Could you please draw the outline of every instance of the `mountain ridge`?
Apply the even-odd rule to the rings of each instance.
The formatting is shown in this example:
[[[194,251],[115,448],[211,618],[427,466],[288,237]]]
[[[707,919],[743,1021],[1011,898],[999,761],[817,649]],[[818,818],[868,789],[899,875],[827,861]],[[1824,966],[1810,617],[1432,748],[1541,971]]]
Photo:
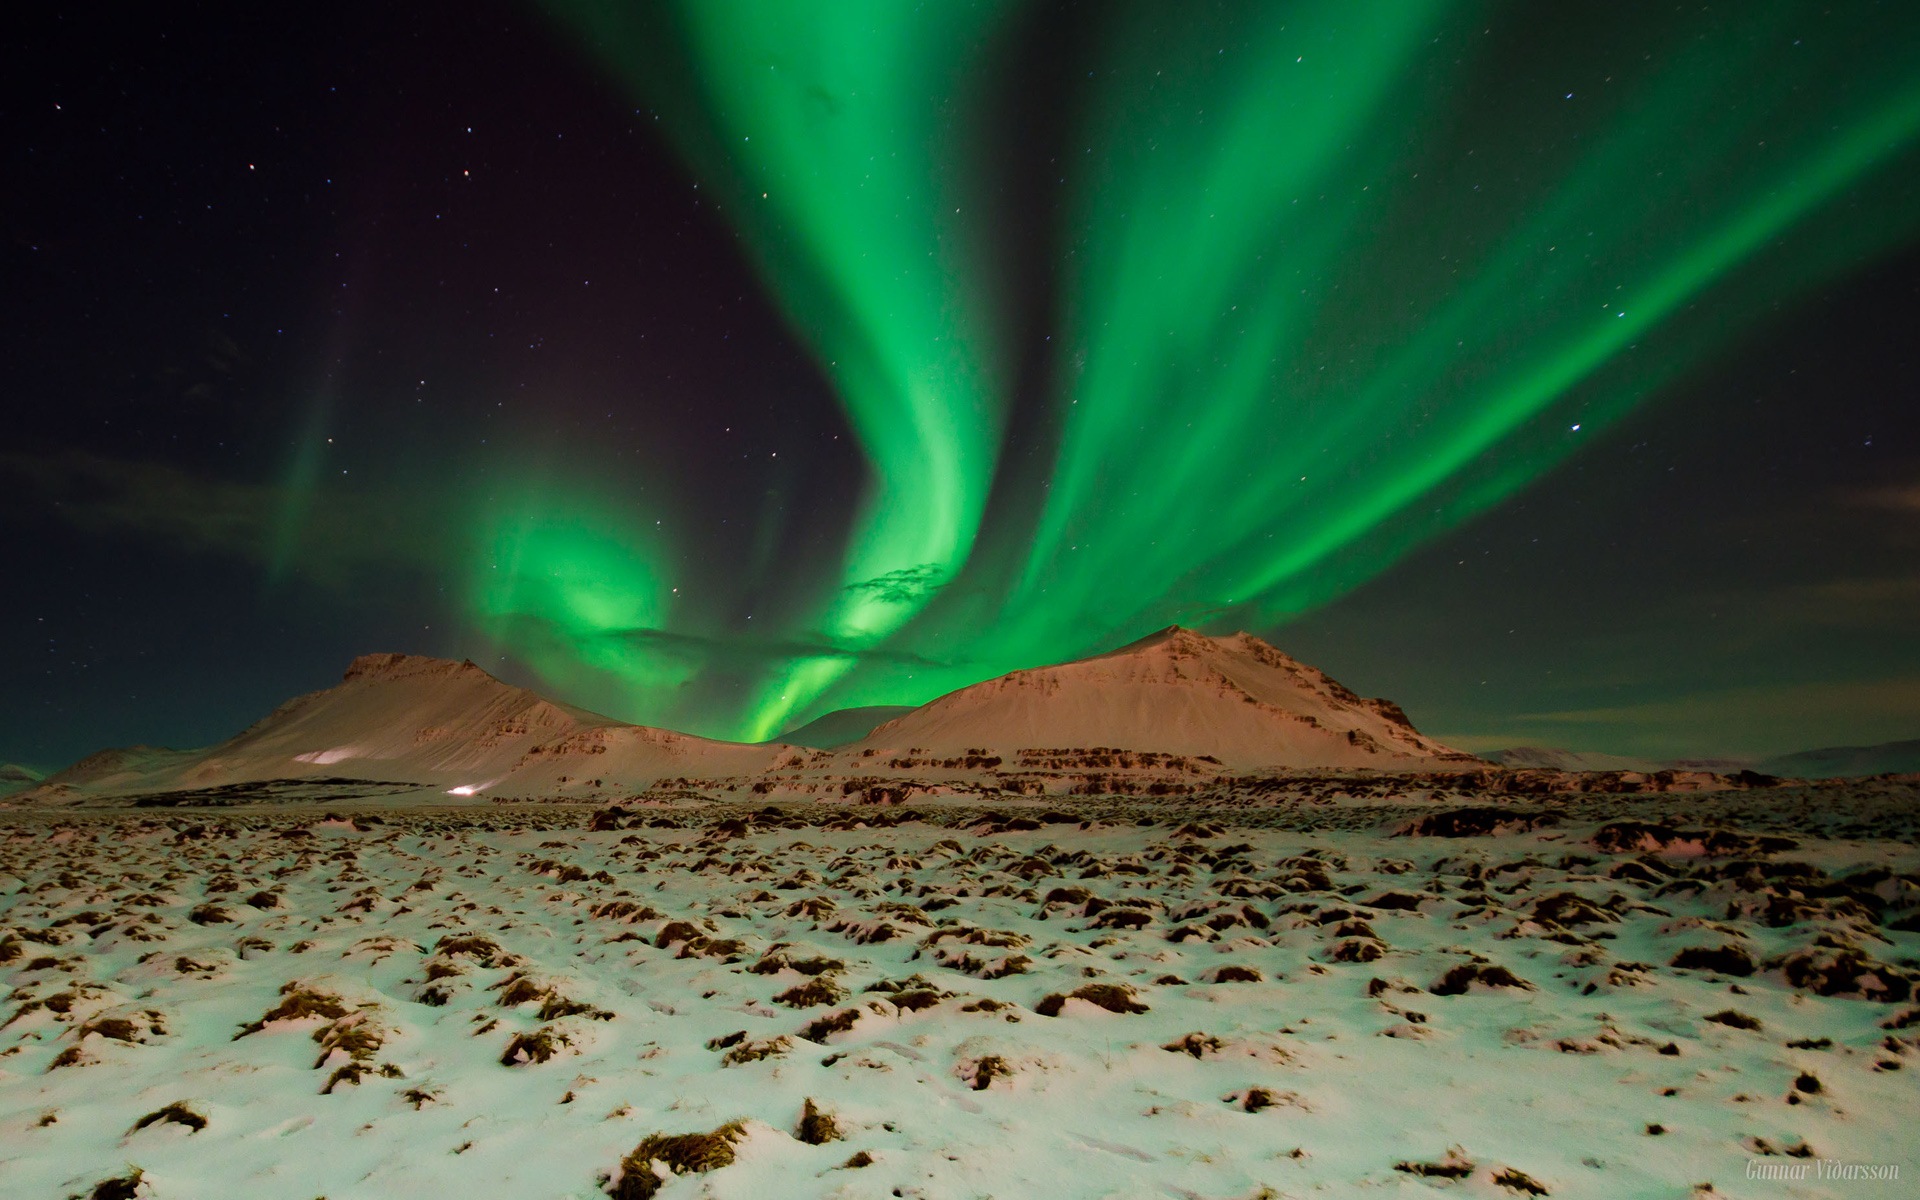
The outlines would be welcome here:
[[[1398,767],[1479,761],[1419,733],[1400,706],[1388,700],[1366,698],[1245,631],[1217,639],[1174,624],[1109,651],[1064,663],[1018,670],[948,693],[878,727],[847,749],[878,752],[909,749],[940,754],[982,749],[1004,752],[1030,748],[1105,746],[1190,756],[1210,756],[1234,768]]]
[[[1031,791],[1099,787],[1100,762],[1123,752],[1135,770],[1209,774],[1350,770],[1408,773],[1468,767],[1514,770],[1643,772],[1681,765],[1538,747],[1519,747],[1477,759],[1419,731],[1397,702],[1363,695],[1246,631],[1216,638],[1170,625],[1119,647],[1064,663],[1021,669],[947,693],[919,706],[837,710],[790,732],[806,742],[734,743],[624,722],[500,680],[471,661],[392,652],[358,655],[334,686],[292,697],[249,726],[214,746],[184,750],[139,745],[102,750],[8,795],[8,804],[198,794],[247,797],[266,789],[360,785],[390,794],[412,790],[462,797],[589,799],[666,789],[671,794],[849,795],[914,786],[916,772],[950,790]],[[1787,765],[1858,774],[1875,765],[1910,770],[1920,742],[1810,751],[1757,764],[1762,772],[1811,779],[1822,772],[1779,769]]]

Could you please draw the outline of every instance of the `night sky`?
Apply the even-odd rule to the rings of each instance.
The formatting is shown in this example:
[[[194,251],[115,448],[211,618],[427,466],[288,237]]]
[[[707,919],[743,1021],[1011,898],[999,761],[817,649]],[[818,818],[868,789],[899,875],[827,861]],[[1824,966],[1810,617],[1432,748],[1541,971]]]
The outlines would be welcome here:
[[[10,16],[0,76],[1,402],[0,759],[50,769],[111,743],[208,744],[378,649],[472,658],[503,678],[630,720],[751,741],[847,705],[919,702],[986,676],[1105,649],[1170,623],[1257,633],[1468,750],[1529,743],[1659,756],[1741,756],[1920,737],[1920,10],[1911,3],[1685,5],[1390,3],[1086,4],[693,2],[642,7],[564,0],[549,4],[30,6]]]

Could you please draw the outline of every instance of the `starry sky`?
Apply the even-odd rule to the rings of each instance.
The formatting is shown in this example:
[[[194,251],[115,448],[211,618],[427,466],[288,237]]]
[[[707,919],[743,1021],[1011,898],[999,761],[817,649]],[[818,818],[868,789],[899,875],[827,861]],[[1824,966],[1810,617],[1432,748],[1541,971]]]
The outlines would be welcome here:
[[[1912,4],[1549,5],[1393,0],[1360,22],[1348,3],[669,2],[37,7],[16,17],[0,56],[1,296],[0,759],[50,769],[107,744],[208,744],[377,649],[471,657],[504,678],[629,720],[755,741],[842,706],[917,702],[1003,671],[1095,653],[1170,623],[1258,633],[1467,750],[1538,744],[1661,757],[1751,756],[1920,736],[1920,17]]]

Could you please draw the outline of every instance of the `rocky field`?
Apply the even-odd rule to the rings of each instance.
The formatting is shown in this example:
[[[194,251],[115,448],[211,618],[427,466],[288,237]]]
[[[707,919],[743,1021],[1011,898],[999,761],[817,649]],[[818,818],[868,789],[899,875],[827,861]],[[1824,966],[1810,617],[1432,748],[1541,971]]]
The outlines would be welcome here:
[[[1882,785],[1672,796],[1237,804],[1113,802],[899,808],[674,804],[624,810],[555,806],[7,813],[0,828],[0,1191],[20,1197],[1053,1197],[1377,1195],[1840,1196],[1911,1194],[1913,1117],[1920,1114],[1920,851],[1914,845],[1915,787]]]

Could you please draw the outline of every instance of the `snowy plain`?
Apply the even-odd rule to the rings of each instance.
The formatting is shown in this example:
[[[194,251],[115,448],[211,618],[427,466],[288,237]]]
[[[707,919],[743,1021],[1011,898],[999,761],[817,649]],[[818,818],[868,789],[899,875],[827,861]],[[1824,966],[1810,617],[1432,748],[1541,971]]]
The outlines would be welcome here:
[[[1312,820],[1198,804],[922,805],[911,812],[832,805],[676,805],[597,813],[583,806],[6,813],[0,829],[0,1193],[10,1197],[597,1197],[883,1197],[1661,1196],[1811,1197],[1914,1194],[1920,1012],[1914,997],[1920,882],[1912,786],[1890,789],[1829,836],[1760,841],[1761,817],[1711,843],[1680,827],[1674,797],[1587,799],[1556,822],[1464,820],[1410,829],[1403,810],[1316,810]],[[715,1133],[731,1162],[707,1172],[622,1164],[648,1136]],[[1895,1164],[1898,1181],[1754,1178],[1754,1165]]]

